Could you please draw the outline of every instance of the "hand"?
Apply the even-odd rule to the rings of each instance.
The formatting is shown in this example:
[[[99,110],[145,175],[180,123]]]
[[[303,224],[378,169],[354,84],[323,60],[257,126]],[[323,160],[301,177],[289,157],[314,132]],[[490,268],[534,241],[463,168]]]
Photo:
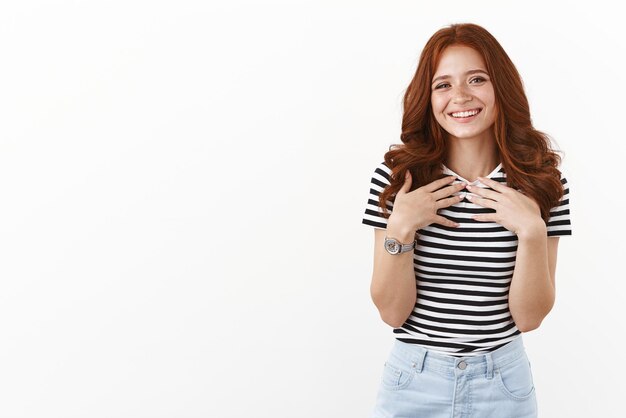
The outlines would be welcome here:
[[[541,215],[540,209],[538,205],[533,199],[514,189],[501,184],[498,182],[488,178],[478,177],[481,182],[494,190],[489,190],[481,187],[468,185],[467,188],[470,192],[481,197],[472,196],[467,194],[467,199],[478,205],[489,208],[494,209],[496,213],[474,215],[472,218],[479,221],[488,221],[498,223],[519,236],[525,236],[540,230],[546,227]]]
[[[437,213],[439,209],[447,207],[459,202],[462,200],[462,196],[450,196],[454,193],[461,190],[465,187],[465,183],[461,183],[454,185],[450,184],[457,178],[454,176],[449,176],[436,180],[413,191],[409,192],[412,182],[411,173],[407,171],[404,184],[396,195],[392,213],[388,221],[388,229],[392,229],[392,225],[397,226],[411,227],[413,232],[426,226],[432,223],[437,223],[445,226],[454,227],[459,227],[458,223],[451,221]]]

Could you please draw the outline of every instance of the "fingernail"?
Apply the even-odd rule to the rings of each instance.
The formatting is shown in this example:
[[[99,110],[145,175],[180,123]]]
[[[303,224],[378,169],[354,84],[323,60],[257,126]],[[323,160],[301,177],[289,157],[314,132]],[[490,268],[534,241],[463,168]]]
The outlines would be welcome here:
[[[469,185],[466,186],[467,189],[471,189],[473,187]]]
[[[472,200],[473,198],[474,197],[468,194],[465,196],[468,200]]]

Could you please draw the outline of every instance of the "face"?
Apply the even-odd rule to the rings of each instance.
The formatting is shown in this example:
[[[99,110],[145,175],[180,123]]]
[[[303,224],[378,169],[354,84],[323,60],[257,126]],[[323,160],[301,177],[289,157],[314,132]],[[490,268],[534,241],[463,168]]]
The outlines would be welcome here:
[[[465,46],[456,45],[445,48],[432,80],[431,89],[431,104],[434,115],[439,124],[451,137],[461,139],[493,139],[493,132],[492,127],[495,121],[496,115],[494,90],[482,56],[476,50]]]

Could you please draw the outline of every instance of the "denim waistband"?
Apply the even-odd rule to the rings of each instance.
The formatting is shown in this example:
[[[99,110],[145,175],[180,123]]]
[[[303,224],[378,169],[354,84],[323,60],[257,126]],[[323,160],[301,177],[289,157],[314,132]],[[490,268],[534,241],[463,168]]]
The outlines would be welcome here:
[[[452,377],[461,374],[469,376],[483,374],[489,378],[493,377],[493,369],[502,367],[524,355],[525,350],[521,334],[513,340],[496,350],[482,354],[465,357],[457,357],[444,354],[428,349],[421,345],[408,343],[395,339],[393,347],[390,355],[399,359],[418,372],[425,368]]]

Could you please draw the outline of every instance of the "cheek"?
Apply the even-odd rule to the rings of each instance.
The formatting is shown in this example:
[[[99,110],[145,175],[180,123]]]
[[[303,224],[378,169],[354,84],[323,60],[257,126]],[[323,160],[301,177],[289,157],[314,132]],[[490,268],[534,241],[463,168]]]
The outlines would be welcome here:
[[[490,101],[486,102],[489,107],[489,120],[490,118],[493,122],[496,118],[498,113],[498,110],[495,103],[495,99],[493,97]]]
[[[494,124],[497,118],[497,113],[498,115],[497,109],[493,109],[490,115],[490,122]]]
[[[431,106],[436,116],[441,114],[441,113],[445,108],[445,101],[440,98],[435,97],[431,97]]]
[[[481,100],[492,108],[496,107],[495,106],[495,94],[492,89],[491,91],[484,91],[482,95]]]

